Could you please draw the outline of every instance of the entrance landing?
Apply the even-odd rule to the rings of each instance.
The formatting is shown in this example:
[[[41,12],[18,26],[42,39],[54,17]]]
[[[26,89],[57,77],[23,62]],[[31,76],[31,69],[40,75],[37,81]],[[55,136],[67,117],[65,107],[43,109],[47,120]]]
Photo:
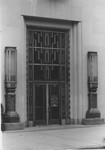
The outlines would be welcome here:
[[[93,127],[104,126],[102,125],[51,125],[45,126],[41,125],[43,126],[28,127],[27,127],[22,130],[17,130],[5,131],[8,132],[27,132],[40,131],[56,130],[70,129],[74,129],[78,128],[76,129],[81,128],[86,128]]]

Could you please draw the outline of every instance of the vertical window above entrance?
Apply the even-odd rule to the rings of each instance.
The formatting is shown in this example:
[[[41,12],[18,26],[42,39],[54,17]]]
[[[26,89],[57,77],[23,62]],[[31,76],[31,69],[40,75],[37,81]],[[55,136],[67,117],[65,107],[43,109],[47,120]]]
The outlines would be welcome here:
[[[68,90],[69,86],[67,81],[69,64],[68,63],[68,57],[69,51],[68,47],[69,41],[68,31],[66,30],[61,30],[49,28],[42,28],[34,27],[36,28],[28,27],[27,30],[27,92],[28,90],[27,97],[28,97],[27,102],[28,108],[27,112],[28,116],[28,121],[32,121],[33,125],[48,124],[60,124],[62,119],[66,119],[68,114],[67,109],[68,94]]]

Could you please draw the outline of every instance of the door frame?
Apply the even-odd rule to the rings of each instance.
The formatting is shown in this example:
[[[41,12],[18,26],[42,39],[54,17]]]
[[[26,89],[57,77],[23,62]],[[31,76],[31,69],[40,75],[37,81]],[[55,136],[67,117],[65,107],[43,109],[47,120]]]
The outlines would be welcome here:
[[[61,52],[65,51],[64,60],[64,61],[63,63],[60,59],[59,61],[60,61],[59,64],[59,79],[56,81],[38,81],[40,82],[32,80],[32,84],[34,84],[34,82],[39,82],[37,83],[46,82],[44,83],[48,82],[51,83],[49,82],[56,83],[56,82],[60,83],[60,89],[61,87],[63,91],[66,91],[64,92],[60,92],[65,94],[61,96],[61,102],[62,100],[60,108],[61,109],[60,114],[60,120],[65,119],[66,119],[69,110],[67,109],[68,103],[67,105],[68,97],[68,90],[69,92],[68,87],[69,89],[68,85],[69,87],[68,81],[69,83],[68,76],[69,62],[68,60],[69,56],[68,58],[69,54],[69,30],[63,28],[63,30],[61,27],[61,29],[50,27],[49,29],[48,27],[39,28],[36,26],[32,27],[28,26],[27,28],[27,32],[31,30],[33,30],[34,33],[34,29],[36,32],[38,28],[39,31],[39,29],[42,30],[44,28],[45,32],[47,30],[53,33],[56,32],[60,33],[61,34],[60,36],[61,38],[61,35],[65,33],[65,38],[64,36],[65,43],[65,47],[58,48],[60,49],[60,57],[61,58],[62,58],[61,56],[63,56],[63,53]],[[27,52],[28,50],[29,49],[31,48],[28,48],[28,45],[27,47]],[[27,67],[30,66],[30,64],[29,66],[27,62]],[[29,100],[28,99],[28,104],[30,104]],[[62,73],[63,71],[64,68],[64,73]],[[35,69],[32,67],[31,65],[32,69]],[[48,125],[48,121],[47,119],[47,123]],[[31,64],[33,65],[32,61]],[[27,82],[28,84],[27,85],[30,83],[28,82]],[[30,54],[28,53],[27,53],[28,55]],[[62,76],[60,75],[61,73],[62,75]],[[58,49],[57,47],[56,50]],[[31,103],[33,103],[32,101]],[[33,119],[32,121],[34,121]],[[28,60],[28,57],[27,58]],[[27,73],[28,75],[28,72]]]
[[[70,44],[69,48],[70,56],[69,54],[70,60],[70,75],[69,90],[68,88],[69,94],[69,99],[68,103],[69,115],[70,117],[65,120],[62,119],[61,125],[62,124],[69,124],[74,123],[78,121],[81,123],[83,116],[83,74],[83,70],[82,45],[82,22],[79,20],[62,19],[48,18],[44,17],[32,16],[22,15],[22,42],[26,44],[24,44],[22,45],[22,49],[24,49],[24,51],[22,51],[22,60],[24,59],[26,61],[23,61],[22,66],[26,67],[26,71],[24,68],[23,71],[22,80],[23,82],[22,87],[25,99],[23,99],[23,103],[25,106],[26,110],[24,113],[22,109],[22,111],[24,115],[26,115],[27,116],[23,118],[25,119],[26,117],[27,122],[27,126],[32,126],[33,123],[32,122],[28,120],[28,112],[27,91],[27,49],[27,45],[26,41],[27,35],[26,37],[27,26],[32,26],[49,27],[65,29],[69,30],[69,34],[71,34],[70,39]],[[74,43],[77,43],[77,45],[75,48]],[[74,65],[77,65],[77,68],[74,68]],[[26,78],[25,80],[24,74],[26,74]],[[25,82],[26,87],[25,89],[24,84]]]

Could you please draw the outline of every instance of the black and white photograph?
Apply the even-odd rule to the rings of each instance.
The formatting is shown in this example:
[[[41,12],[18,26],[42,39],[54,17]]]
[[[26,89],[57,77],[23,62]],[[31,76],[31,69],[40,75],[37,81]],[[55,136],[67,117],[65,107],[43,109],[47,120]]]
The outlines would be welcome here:
[[[0,0],[0,106],[0,144],[1,150],[71,150],[94,149],[105,149],[105,0]]]

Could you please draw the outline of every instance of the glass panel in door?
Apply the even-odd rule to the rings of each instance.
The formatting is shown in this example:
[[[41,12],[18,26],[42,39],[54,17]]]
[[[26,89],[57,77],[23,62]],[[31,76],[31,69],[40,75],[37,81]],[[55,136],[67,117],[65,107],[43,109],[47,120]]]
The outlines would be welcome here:
[[[46,85],[40,84],[36,84],[34,90],[34,98],[35,96],[34,101],[34,125],[37,125],[46,124]]]
[[[60,119],[58,118],[60,118],[60,114],[59,110],[60,104],[59,100],[60,96],[59,97],[60,93],[59,94],[60,91],[59,84],[53,84],[49,85],[49,124],[59,124],[60,123]]]

